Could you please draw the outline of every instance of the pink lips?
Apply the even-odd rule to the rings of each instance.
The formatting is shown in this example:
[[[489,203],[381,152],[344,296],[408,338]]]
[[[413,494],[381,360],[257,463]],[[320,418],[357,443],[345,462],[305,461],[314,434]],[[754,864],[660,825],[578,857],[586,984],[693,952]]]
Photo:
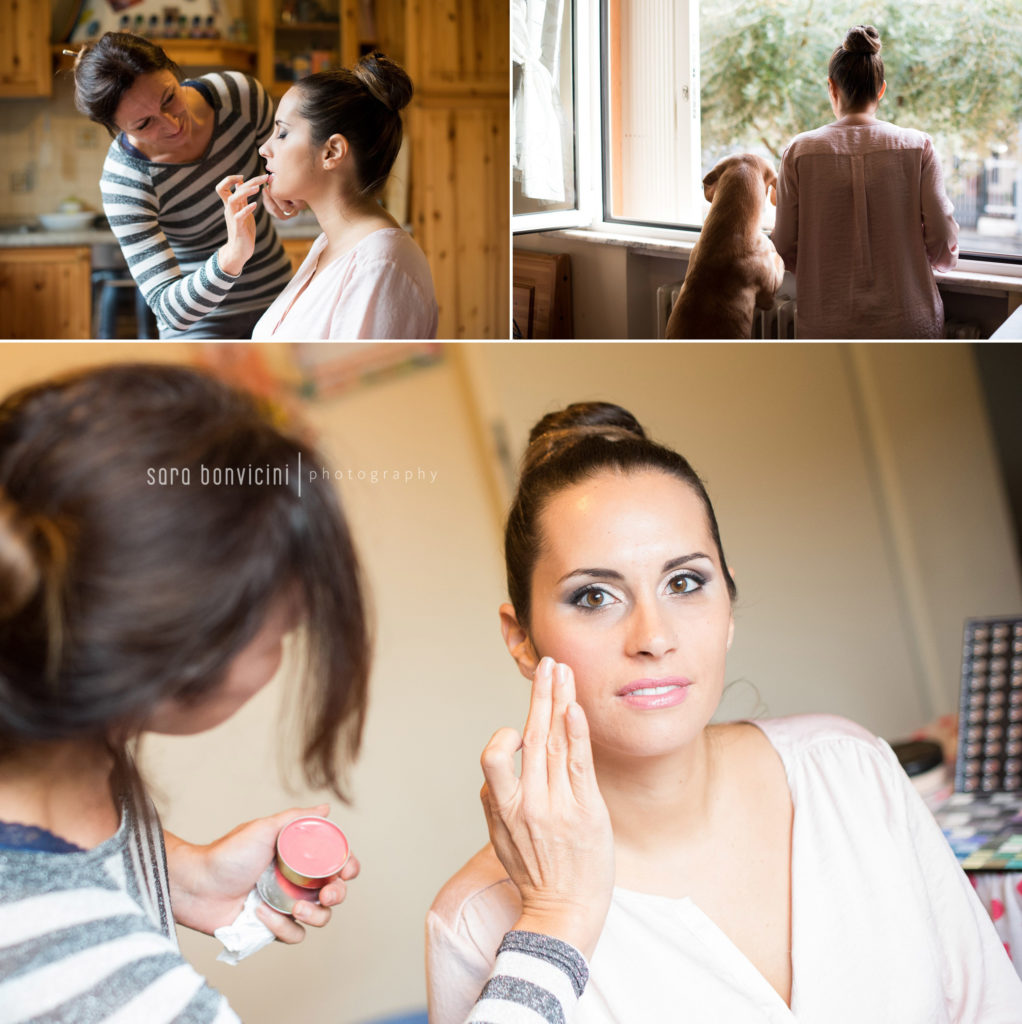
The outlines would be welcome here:
[[[666,677],[658,679],[640,679],[630,682],[618,691],[617,696],[623,699],[630,706],[642,709],[660,709],[676,706],[686,699],[688,687],[692,684],[691,680],[684,677]]]

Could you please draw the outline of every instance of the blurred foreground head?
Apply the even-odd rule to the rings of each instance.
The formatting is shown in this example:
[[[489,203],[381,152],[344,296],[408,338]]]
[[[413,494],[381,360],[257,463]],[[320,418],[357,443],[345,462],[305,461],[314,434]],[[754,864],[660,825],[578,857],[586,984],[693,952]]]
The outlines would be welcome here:
[[[303,725],[302,763],[308,784],[342,793],[343,770],[358,752],[366,709],[369,647],[359,565],[344,515],[329,481],[299,479],[299,457],[308,465],[323,464],[322,456],[277,428],[257,400],[201,372],[180,366],[134,364],[89,370],[24,388],[0,402],[0,758],[35,743],[57,740],[102,740],[118,756],[161,701],[199,704],[221,684],[233,659],[259,631],[270,610],[288,601],[301,628],[297,649],[301,692],[288,699]]]

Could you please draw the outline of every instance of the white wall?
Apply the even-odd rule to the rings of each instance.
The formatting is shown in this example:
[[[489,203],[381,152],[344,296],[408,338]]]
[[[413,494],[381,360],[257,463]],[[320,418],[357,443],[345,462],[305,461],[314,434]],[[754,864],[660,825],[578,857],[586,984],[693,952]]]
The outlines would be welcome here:
[[[273,946],[234,969],[214,962],[218,944],[202,936],[182,935],[184,953],[227,995],[244,1020],[349,1024],[424,1004],[422,921],[436,889],[486,838],[478,799],[480,750],[497,726],[523,722],[528,691],[498,639],[496,608],[504,595],[498,516],[501,468],[486,456],[492,423],[502,424],[517,459],[530,424],[542,413],[579,398],[604,397],[629,406],[656,436],[679,448],[707,480],[740,593],[724,714],[841,712],[892,738],[955,705],[961,619],[970,614],[1022,611],[1022,594],[970,349],[955,346],[511,345],[448,346],[446,363],[308,406],[308,415],[337,466],[347,469],[423,469],[438,472],[436,484],[345,482],[340,489],[365,561],[379,626],[364,754],[354,777],[355,806],[333,808],[364,868],[331,925],[296,948]],[[145,755],[167,825],[192,841],[207,841],[250,817],[319,799],[319,794],[289,794],[278,779],[277,722],[285,682],[280,678],[224,726],[200,737],[152,739]],[[194,347],[160,345],[0,345],[0,391],[89,360],[192,357]]]

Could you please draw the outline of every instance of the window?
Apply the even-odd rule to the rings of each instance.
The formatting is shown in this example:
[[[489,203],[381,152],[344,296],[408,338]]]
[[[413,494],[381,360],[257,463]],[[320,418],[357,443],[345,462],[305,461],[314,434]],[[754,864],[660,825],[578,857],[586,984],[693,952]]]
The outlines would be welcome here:
[[[990,260],[1022,261],[1022,60],[1022,26],[1017,0],[905,0],[881,2],[798,0],[599,0],[591,0],[574,14],[573,96],[560,89],[561,110],[575,117],[576,222],[676,228],[699,227],[708,207],[702,196],[701,177],[725,154],[754,151],[777,163],[793,135],[833,120],[825,88],[830,53],[853,23],[872,23],[881,31],[888,86],[878,116],[903,126],[920,128],[932,136],[961,230],[961,251]],[[588,6],[599,7],[598,23],[588,36],[578,21]],[[590,94],[600,99],[597,117],[590,121],[580,109]],[[587,193],[584,179],[590,172],[597,187]],[[516,184],[515,214],[525,209]],[[596,166],[586,156],[591,132]],[[530,9],[544,0],[515,0]]]
[[[698,3],[693,0],[605,0],[602,91],[605,115],[604,163],[607,185],[604,197],[604,214],[607,220],[624,220],[649,224],[694,225],[703,220],[700,155],[699,40]]]
[[[512,29],[513,209],[517,219],[516,228],[536,229],[572,222],[569,212],[578,210],[577,157],[575,146],[575,120],[574,25],[572,0],[512,0]]]

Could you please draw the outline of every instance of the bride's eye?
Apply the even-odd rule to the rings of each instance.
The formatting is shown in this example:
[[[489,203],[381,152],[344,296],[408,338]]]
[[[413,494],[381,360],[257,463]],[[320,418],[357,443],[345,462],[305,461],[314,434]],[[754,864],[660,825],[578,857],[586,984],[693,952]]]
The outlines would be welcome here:
[[[686,594],[694,592],[702,587],[705,583],[705,579],[700,575],[693,573],[683,573],[672,577],[667,584],[669,592],[673,594]]]
[[[610,605],[613,600],[612,596],[600,586],[589,586],[575,592],[570,598],[570,602],[581,609],[589,611],[596,610]]]

